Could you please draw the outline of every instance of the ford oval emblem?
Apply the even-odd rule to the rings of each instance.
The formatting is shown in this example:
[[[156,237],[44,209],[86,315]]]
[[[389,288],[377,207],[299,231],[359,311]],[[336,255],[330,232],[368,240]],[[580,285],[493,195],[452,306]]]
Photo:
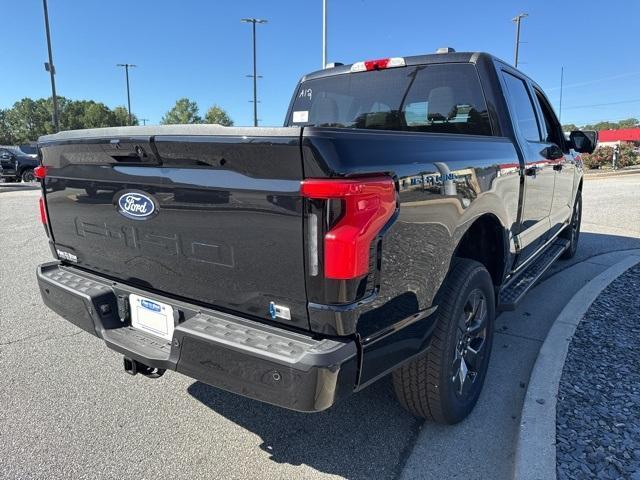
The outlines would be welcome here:
[[[154,201],[148,196],[144,194],[136,192],[128,192],[121,195],[118,200],[119,213],[131,219],[146,219],[156,213],[156,207]]]

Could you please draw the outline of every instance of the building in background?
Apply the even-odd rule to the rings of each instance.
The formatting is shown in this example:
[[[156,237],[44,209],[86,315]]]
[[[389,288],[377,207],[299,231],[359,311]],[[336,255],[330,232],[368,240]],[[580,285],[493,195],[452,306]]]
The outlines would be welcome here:
[[[634,144],[636,147],[640,146],[640,127],[634,128],[612,130],[603,130],[598,132],[598,146],[614,146],[624,144]]]

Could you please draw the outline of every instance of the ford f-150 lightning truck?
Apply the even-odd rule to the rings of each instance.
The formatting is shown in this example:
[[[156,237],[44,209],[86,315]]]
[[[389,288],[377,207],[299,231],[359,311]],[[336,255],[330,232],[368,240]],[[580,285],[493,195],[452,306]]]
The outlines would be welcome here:
[[[37,277],[45,305],[123,355],[126,372],[156,377],[171,369],[219,388],[290,409],[318,412],[390,373],[401,405],[416,415],[447,424],[466,418],[479,397],[488,367],[496,313],[513,307],[558,257],[573,257],[579,240],[583,178],[580,154],[594,150],[596,139],[592,132],[573,132],[567,139],[542,88],[524,74],[487,53],[447,53],[382,59],[335,66],[304,76],[296,87],[283,128],[241,128],[200,125],[121,127],[63,132],[39,138],[40,167],[35,171],[42,184],[41,215],[55,261],[38,266]]]

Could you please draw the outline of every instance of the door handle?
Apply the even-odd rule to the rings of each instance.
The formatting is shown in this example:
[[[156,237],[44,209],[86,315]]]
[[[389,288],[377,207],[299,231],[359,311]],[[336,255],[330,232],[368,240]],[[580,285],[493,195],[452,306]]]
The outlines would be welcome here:
[[[553,170],[557,171],[561,171],[563,167],[563,165],[561,164],[557,164],[553,166]]]

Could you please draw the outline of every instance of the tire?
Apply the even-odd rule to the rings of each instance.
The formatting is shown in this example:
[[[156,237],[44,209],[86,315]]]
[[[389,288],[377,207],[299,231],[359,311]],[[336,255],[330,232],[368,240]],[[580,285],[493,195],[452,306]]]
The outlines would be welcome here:
[[[473,260],[454,258],[450,271],[436,298],[437,310],[436,326],[428,350],[393,372],[394,389],[401,405],[413,415],[444,424],[455,424],[466,418],[473,409],[479,397],[485,379],[492,346],[495,314],[495,294],[491,276],[483,265]],[[473,338],[461,326],[472,326]]]
[[[36,178],[33,169],[27,169],[23,171],[21,176],[22,182],[27,183],[31,183],[36,181]]]
[[[569,240],[569,245],[560,257],[563,259],[569,259],[573,258],[576,252],[580,234],[582,209],[581,192],[582,191],[578,190],[576,197],[570,224],[566,227],[560,235],[560,237]]]

